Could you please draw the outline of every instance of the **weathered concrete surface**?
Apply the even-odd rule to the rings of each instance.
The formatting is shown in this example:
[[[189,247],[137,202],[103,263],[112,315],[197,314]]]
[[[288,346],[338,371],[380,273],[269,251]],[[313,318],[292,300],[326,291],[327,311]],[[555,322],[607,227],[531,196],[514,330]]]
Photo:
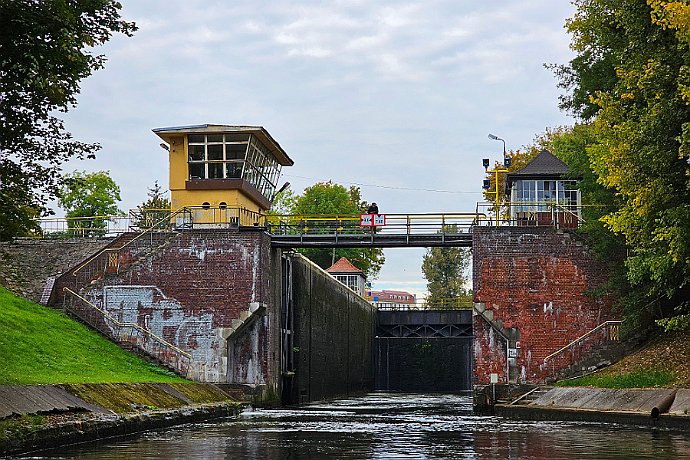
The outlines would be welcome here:
[[[673,389],[611,389],[576,387],[558,387],[550,390],[533,401],[528,405],[602,411],[637,412],[650,414],[653,408],[658,407],[677,391]]]
[[[674,401],[669,410],[669,414],[674,415],[678,415],[685,416],[690,415],[690,389],[679,389],[676,394]]]
[[[51,449],[66,445],[101,440],[114,437],[123,436],[184,424],[204,421],[238,414],[240,410],[239,406],[225,403],[208,404],[189,406],[179,409],[156,411],[149,411],[132,415],[99,415],[92,418],[86,417],[61,422],[47,426],[42,429],[33,429],[22,437],[18,437],[0,441],[0,456],[32,452],[40,450]]]
[[[537,398],[523,404],[497,404],[494,409],[496,415],[526,420],[539,420],[584,421],[622,424],[687,430],[690,426],[690,417],[685,411],[689,402],[690,390],[660,389],[608,389],[577,387],[570,388],[553,388]],[[661,409],[659,414],[654,409]],[[676,400],[670,404],[675,396]]]
[[[234,402],[217,386],[191,383],[157,384],[100,384],[24,385],[0,386],[0,417],[4,430],[0,432],[0,456],[56,447],[63,445],[102,439],[237,414],[242,405]],[[26,415],[38,415],[27,424]]]
[[[0,419],[14,415],[35,414],[42,413],[76,411],[83,410],[105,414],[111,412],[99,406],[90,404],[59,387],[48,385],[9,385],[0,387]]]

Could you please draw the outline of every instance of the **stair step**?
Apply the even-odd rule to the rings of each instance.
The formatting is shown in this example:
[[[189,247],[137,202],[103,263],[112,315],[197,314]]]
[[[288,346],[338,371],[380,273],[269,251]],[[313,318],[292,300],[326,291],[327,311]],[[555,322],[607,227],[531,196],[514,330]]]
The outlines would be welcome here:
[[[53,290],[54,285],[56,280],[58,276],[50,276],[46,281],[42,294],[39,304],[43,305],[47,305]]]

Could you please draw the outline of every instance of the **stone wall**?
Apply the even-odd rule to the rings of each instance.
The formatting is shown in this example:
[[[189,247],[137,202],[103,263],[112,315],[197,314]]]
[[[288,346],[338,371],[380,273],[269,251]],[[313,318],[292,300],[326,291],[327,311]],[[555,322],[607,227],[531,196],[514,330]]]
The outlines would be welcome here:
[[[52,239],[22,238],[9,242],[0,242],[0,285],[20,296],[36,302],[40,301],[43,290],[49,277],[59,275],[83,260],[99,251],[110,243],[114,238],[84,238]]]
[[[477,314],[474,321],[475,335],[475,384],[489,383],[490,373],[498,373],[499,381],[506,382],[506,363],[510,368],[510,380],[525,383],[542,383],[554,370],[542,366],[545,357],[591,330],[601,323],[612,318],[610,302],[586,295],[605,283],[607,275],[604,268],[589,251],[580,237],[574,234],[560,232],[550,228],[477,227],[473,235],[473,287]]]
[[[376,310],[369,302],[342,284],[310,261],[295,254],[292,258],[293,282],[294,332],[295,373],[289,400],[300,403],[356,394],[373,389],[373,354],[372,349],[376,318]]]

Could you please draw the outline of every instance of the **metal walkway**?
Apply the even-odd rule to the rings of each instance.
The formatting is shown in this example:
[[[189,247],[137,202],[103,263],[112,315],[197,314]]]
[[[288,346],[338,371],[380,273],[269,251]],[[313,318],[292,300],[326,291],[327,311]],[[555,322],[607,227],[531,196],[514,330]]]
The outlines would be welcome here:
[[[267,216],[267,230],[271,237],[271,246],[281,248],[331,248],[335,247],[352,248],[378,247],[383,248],[408,247],[472,247],[472,229],[483,216],[479,216],[475,213],[449,213],[445,214],[383,214],[376,227],[362,225],[362,219],[360,215]]]

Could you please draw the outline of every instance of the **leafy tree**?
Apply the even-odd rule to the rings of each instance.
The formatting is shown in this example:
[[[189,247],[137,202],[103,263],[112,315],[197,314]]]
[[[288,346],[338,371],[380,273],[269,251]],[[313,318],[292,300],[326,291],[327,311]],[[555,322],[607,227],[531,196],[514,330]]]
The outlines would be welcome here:
[[[576,0],[577,13],[566,25],[573,36],[572,47],[578,55],[574,60],[556,70],[562,85],[573,92],[567,97],[578,115],[594,118],[595,143],[587,147],[589,163],[598,183],[615,194],[614,208],[601,218],[607,228],[623,237],[629,253],[626,259],[627,277],[633,289],[627,297],[628,317],[642,321],[660,306],[663,314],[669,314],[668,306],[676,305],[675,317],[662,323],[671,329],[690,325],[690,242],[687,237],[690,232],[690,46],[688,39],[688,2],[668,2],[656,0]],[[578,66],[578,59],[588,61],[588,66]],[[607,74],[605,81],[598,77]]]
[[[0,238],[7,239],[21,235],[34,228],[32,218],[39,212],[46,215],[45,202],[57,194],[61,178],[60,165],[70,158],[93,158],[100,145],[78,142],[65,130],[63,121],[56,116],[56,112],[65,112],[75,106],[81,80],[104,66],[105,56],[91,53],[93,48],[108,41],[114,31],[130,36],[136,29],[135,25],[120,19],[120,2],[111,0],[70,1],[66,0],[0,0],[0,147],[0,220],[3,224],[0,230]]]
[[[300,215],[333,214],[352,217],[366,211],[367,203],[362,200],[360,188],[352,186],[348,189],[341,185],[329,182],[317,183],[305,189],[303,195],[297,195],[289,213]],[[386,259],[381,248],[362,249],[358,248],[340,248],[334,249],[306,248],[298,250],[315,263],[323,268],[328,268],[333,262],[341,257],[346,257],[358,268],[362,270],[368,277],[376,277]],[[308,225],[313,226],[312,231],[318,231],[319,222],[310,221]],[[349,225],[358,227],[360,223],[349,220]]]
[[[101,171],[93,173],[77,172],[65,176],[58,198],[59,205],[66,211],[66,216],[69,220],[68,227],[85,236],[96,236],[104,234],[104,230],[108,219],[103,217],[122,214],[116,204],[120,199],[120,189],[106,171]],[[82,217],[86,219],[77,219]]]
[[[149,188],[147,193],[148,199],[138,206],[131,223],[141,229],[150,228],[156,224],[165,228],[169,226],[170,222],[164,219],[171,216],[171,204],[170,199],[166,197],[167,191],[163,190],[156,180],[153,187]]]
[[[465,286],[468,281],[466,272],[470,265],[471,259],[470,251],[466,248],[447,247],[428,248],[422,263],[422,270],[427,281],[427,289],[429,293],[427,300],[428,305],[441,305],[446,300],[467,296],[468,292]],[[458,233],[457,225],[449,225],[443,230],[448,233]]]

